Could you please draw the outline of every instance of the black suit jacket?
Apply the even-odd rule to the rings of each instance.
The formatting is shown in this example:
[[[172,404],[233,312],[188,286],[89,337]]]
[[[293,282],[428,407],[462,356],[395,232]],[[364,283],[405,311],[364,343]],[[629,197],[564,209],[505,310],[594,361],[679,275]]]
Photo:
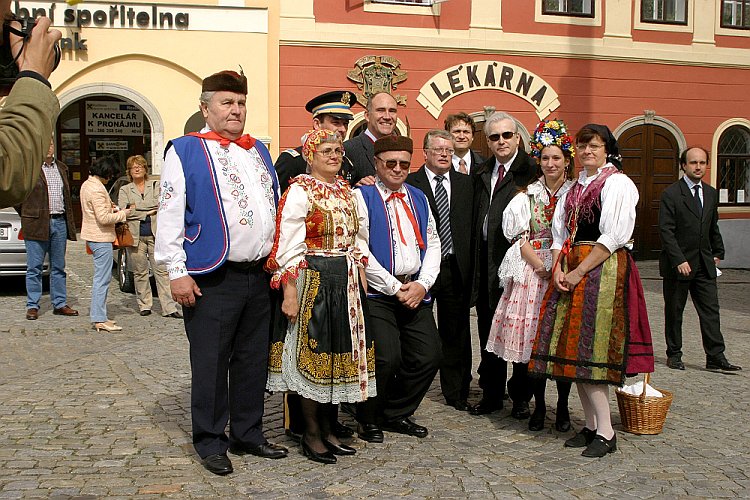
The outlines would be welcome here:
[[[718,197],[716,189],[702,182],[703,196],[703,211],[701,216],[696,205],[693,194],[684,180],[680,179],[665,189],[661,197],[659,215],[659,230],[662,242],[662,250],[660,256],[660,273],[663,277],[681,280],[693,279],[700,265],[703,264],[709,277],[717,277],[713,257],[724,258],[724,245],[718,226]],[[682,276],[677,272],[676,267],[687,260],[691,268],[691,275],[687,277]]]
[[[344,142],[344,146],[346,155],[353,164],[351,180],[351,184],[354,185],[361,179],[368,176],[375,176],[374,143],[364,132]]]
[[[450,224],[454,251],[460,274],[460,278],[468,305],[471,298],[471,290],[473,279],[472,226],[471,222],[473,199],[473,182],[469,176],[457,172],[451,168],[449,174],[451,191],[450,196]],[[437,207],[433,191],[423,165],[420,169],[408,175],[406,182],[420,189],[425,193],[439,229],[439,223],[437,213]]]
[[[474,185],[474,207],[473,214],[475,262],[479,262],[481,245],[483,240],[483,225],[486,214],[488,218],[487,241],[488,255],[487,272],[488,290],[478,290],[480,265],[475,265],[475,292],[499,297],[499,280],[497,274],[498,269],[510,245],[503,233],[502,226],[502,216],[503,212],[511,200],[519,191],[519,187],[526,186],[530,179],[537,177],[537,168],[536,161],[523,151],[519,150],[515,159],[509,168],[502,181],[498,182],[494,195],[490,196],[492,171],[494,170],[496,160],[494,156],[485,161],[471,177]]]

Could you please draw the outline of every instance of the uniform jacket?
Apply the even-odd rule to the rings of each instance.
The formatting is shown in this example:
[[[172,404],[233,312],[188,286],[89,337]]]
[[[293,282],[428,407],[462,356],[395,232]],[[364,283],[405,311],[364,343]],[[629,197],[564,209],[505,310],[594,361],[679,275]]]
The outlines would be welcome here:
[[[465,297],[468,303],[470,299],[470,292],[473,280],[472,227],[473,184],[472,178],[458,172],[451,168],[449,172],[451,189],[450,198],[450,222],[453,247],[459,270],[463,290],[467,291]],[[422,190],[425,194],[439,230],[441,221],[439,221],[436,203],[432,187],[425,171],[425,165],[418,170],[410,174],[406,179],[407,183]]]
[[[127,222],[134,241],[134,246],[138,246],[140,234],[140,222],[146,219],[148,212],[158,208],[160,192],[159,183],[157,180],[147,179],[145,182],[143,197],[133,181],[121,187],[118,196],[118,204],[122,209],[132,204],[135,208],[128,217]],[[153,234],[156,235],[156,215],[151,215],[151,229]]]
[[[703,211],[701,216],[695,203],[694,196],[684,180],[680,179],[665,189],[661,197],[659,215],[659,230],[662,243],[659,266],[661,276],[681,280],[693,279],[700,265],[703,264],[709,277],[716,278],[716,268],[713,258],[724,259],[724,245],[718,226],[718,198],[716,189],[702,182],[703,196]],[[691,268],[691,275],[687,277],[682,276],[677,272],[676,267],[687,260]]]
[[[25,239],[44,241],[49,241],[49,224],[50,218],[48,189],[46,177],[43,173],[39,176],[36,184],[30,194],[22,204],[15,207],[21,218],[22,228]],[[67,166],[57,159],[55,163],[63,183],[63,193],[68,239],[72,241],[76,241],[76,229],[73,214]]]
[[[41,172],[41,165],[48,151],[54,123],[59,112],[59,102],[56,96],[48,86],[34,78],[22,77],[16,82],[7,98],[4,106],[0,112],[0,208],[21,204],[37,183]]]
[[[352,185],[356,184],[362,178],[375,175],[374,144],[370,137],[363,133],[346,141],[344,144],[346,155],[351,161],[353,165],[353,170],[351,182]]]
[[[471,176],[474,182],[474,201],[473,220],[475,248],[475,262],[479,261],[485,215],[488,215],[487,243],[488,253],[488,290],[481,291],[475,288],[476,292],[499,296],[500,287],[497,271],[510,245],[503,233],[502,224],[502,216],[503,212],[513,197],[517,194],[519,187],[527,184],[532,177],[536,177],[537,169],[536,161],[526,153],[519,149],[516,157],[502,180],[498,182],[495,192],[490,201],[491,177],[496,161],[494,156],[487,160],[477,168],[476,174]],[[475,265],[475,286],[479,283],[478,273],[481,266]]]

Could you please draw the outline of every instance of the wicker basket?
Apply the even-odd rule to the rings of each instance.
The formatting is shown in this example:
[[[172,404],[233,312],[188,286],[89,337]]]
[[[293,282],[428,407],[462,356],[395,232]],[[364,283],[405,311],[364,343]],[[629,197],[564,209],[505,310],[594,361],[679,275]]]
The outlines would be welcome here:
[[[646,397],[646,388],[649,382],[650,374],[646,373],[644,379],[643,393],[639,396],[629,394],[617,389],[616,394],[622,424],[625,431],[639,435],[653,435],[661,433],[666,417],[673,399],[673,393],[662,389],[658,389],[664,397]]]

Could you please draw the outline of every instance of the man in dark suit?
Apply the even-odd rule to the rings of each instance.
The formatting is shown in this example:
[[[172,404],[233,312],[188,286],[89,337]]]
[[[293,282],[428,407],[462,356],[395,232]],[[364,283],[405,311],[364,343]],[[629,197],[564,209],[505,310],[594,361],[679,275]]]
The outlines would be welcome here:
[[[356,96],[351,92],[340,90],[335,90],[320,95],[313,98],[306,104],[305,109],[312,114],[312,129],[324,129],[338,132],[342,139],[346,136],[349,124],[353,117],[350,107],[357,103]],[[301,153],[302,149],[301,145],[296,148],[283,151],[278,157],[274,166],[282,193],[289,186],[289,182],[293,177],[307,172],[307,164]],[[352,169],[352,162],[344,155],[339,175],[351,183]]]
[[[50,142],[45,160],[39,169],[42,173],[28,197],[23,203],[15,207],[20,216],[27,258],[26,284],[27,294],[27,305],[26,320],[38,320],[42,287],[42,273],[45,256],[49,255],[51,269],[50,274],[50,297],[55,315],[78,316],[78,311],[68,307],[67,296],[65,261],[67,240],[75,241],[76,237],[67,167],[64,163],[55,160],[54,142]]]
[[[473,119],[467,113],[461,112],[459,113],[450,115],[446,118],[444,123],[446,131],[450,132],[453,138],[454,153],[452,157],[453,168],[458,172],[470,175],[475,172],[479,166],[487,160],[477,153],[470,149],[474,138],[475,124]]]
[[[366,106],[365,118],[367,122],[367,129],[362,133],[350,139],[344,143],[346,155],[353,163],[352,184],[367,185],[375,184],[375,176],[374,142],[381,137],[392,135],[396,128],[398,110],[396,100],[388,92],[380,92],[370,97]]]
[[[503,212],[512,198],[516,195],[519,185],[526,185],[529,179],[537,174],[536,162],[519,147],[521,141],[516,119],[507,113],[495,112],[485,123],[485,132],[493,157],[480,165],[474,177],[474,203],[475,277],[477,323],[481,350],[481,361],[478,369],[480,386],[484,392],[480,402],[469,411],[476,415],[487,414],[502,409],[507,371],[505,360],[485,350],[494,313],[502,292],[497,274],[500,265],[510,245],[503,233],[502,224]],[[513,363],[513,376],[508,384],[509,395],[513,402],[512,416],[521,420],[529,417],[528,401],[531,397],[531,389],[526,372],[526,365]]]
[[[718,264],[724,257],[723,241],[718,227],[717,190],[701,181],[708,165],[708,153],[700,147],[691,147],[681,154],[680,163],[685,176],[664,190],[660,201],[659,228],[662,244],[660,259],[660,273],[663,278],[663,294],[665,305],[665,334],[667,346],[667,364],[669,368],[681,370],[686,369],[682,360],[682,317],[689,291],[699,317],[703,345],[706,356],[706,368],[710,370],[737,371],[742,368],[730,363],[724,355],[725,346],[720,327],[720,316],[716,281]]]
[[[451,168],[451,157],[454,151],[452,135],[444,130],[431,130],[425,136],[423,145],[426,165],[407,177],[406,182],[424,191],[436,221],[441,244],[441,256],[440,274],[430,291],[438,306],[437,315],[438,330],[441,338],[443,358],[440,368],[441,389],[447,404],[461,411],[468,411],[467,401],[471,379],[472,359],[470,329],[470,307],[472,275],[471,234],[471,212],[465,208],[473,204],[473,185],[470,177],[460,174]]]

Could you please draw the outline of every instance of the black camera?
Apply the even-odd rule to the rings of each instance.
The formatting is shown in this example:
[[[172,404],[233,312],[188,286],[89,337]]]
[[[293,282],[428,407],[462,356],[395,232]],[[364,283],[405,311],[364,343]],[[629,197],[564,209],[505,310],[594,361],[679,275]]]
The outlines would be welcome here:
[[[32,18],[24,18],[22,19],[16,19],[6,20],[3,26],[3,43],[0,47],[0,96],[8,94],[16,81],[19,70],[17,63],[18,58],[25,48],[27,42],[32,35],[32,31],[36,24],[36,20]],[[11,49],[10,38],[11,33],[23,39],[21,47],[17,54],[13,54]],[[52,70],[57,68],[61,59],[61,49],[58,43],[54,43],[54,62]],[[14,20],[20,24],[20,29],[10,25]]]

